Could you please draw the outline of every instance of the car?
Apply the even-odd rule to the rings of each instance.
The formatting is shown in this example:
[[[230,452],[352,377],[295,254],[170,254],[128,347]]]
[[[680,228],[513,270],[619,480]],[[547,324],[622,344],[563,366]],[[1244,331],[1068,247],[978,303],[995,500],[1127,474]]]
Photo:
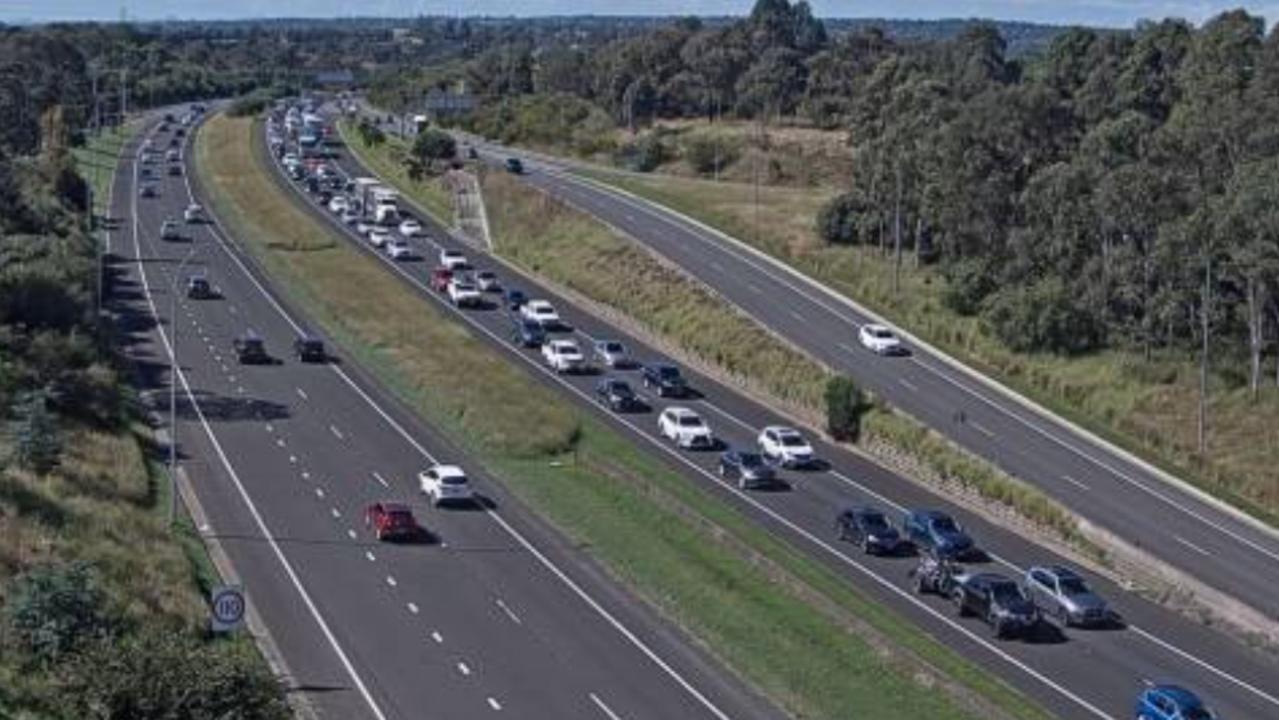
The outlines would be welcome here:
[[[265,348],[264,340],[251,331],[233,340],[233,349],[240,364],[265,364],[270,363],[271,359]]]
[[[180,154],[179,150],[175,149],[169,149],[166,153],[166,160],[171,162],[175,162],[180,160]]]
[[[711,430],[695,411],[685,407],[672,406],[663,410],[658,419],[658,426],[660,434],[680,447],[687,449],[712,449],[715,445],[715,440]]]
[[[744,490],[774,487],[777,481],[775,470],[760,453],[749,450],[730,449],[721,454],[718,464],[718,471],[721,476],[730,479],[736,479],[738,487]]]
[[[449,249],[442,249],[439,254],[439,261],[441,265],[452,270],[462,269],[468,266],[468,262],[466,256],[460,251]]]
[[[173,177],[181,176],[183,171],[181,164],[173,164],[168,166],[167,173],[170,176],[175,176]]]
[[[551,368],[557,373],[567,373],[585,370],[585,359],[575,341],[568,339],[555,339],[543,344],[541,349],[543,356]]]
[[[554,307],[548,300],[534,299],[526,302],[520,307],[519,311],[524,318],[539,323],[545,330],[551,330],[560,327],[561,323],[560,317]]]
[[[330,211],[336,214],[340,214],[348,210],[350,206],[348,199],[345,196],[339,195],[334,197],[329,201],[328,206]]]
[[[400,224],[398,229],[400,234],[410,238],[419,235],[422,231],[422,226],[418,221],[410,218],[403,220]]]
[[[308,335],[302,335],[295,339],[293,345],[293,351],[296,358],[300,361],[306,363],[322,363],[327,361],[328,357],[323,341],[316,337]]]
[[[1156,684],[1145,688],[1139,693],[1135,708],[1135,720],[1215,720],[1216,716],[1195,693],[1181,686],[1166,684]]]
[[[453,271],[445,267],[437,267],[432,270],[429,282],[430,287],[437,292],[447,293],[451,284],[453,277]]]
[[[382,228],[374,227],[369,232],[367,238],[374,247],[383,248],[389,240],[391,236],[389,232]]]
[[[158,192],[155,186],[149,182],[141,185],[139,192],[140,197],[147,198],[154,198],[158,196]]]
[[[941,511],[917,509],[905,512],[902,525],[902,535],[919,549],[929,552],[939,557],[955,559],[963,559],[977,554],[975,543],[953,518]]]
[[[387,255],[393,259],[399,260],[410,259],[413,255],[412,249],[408,242],[400,238],[391,238],[386,244],[384,248]]]
[[[419,473],[418,477],[421,492],[427,496],[436,507],[451,503],[472,504],[475,500],[474,492],[463,470],[457,465],[436,464]]]
[[[150,181],[156,178],[153,168],[144,166],[139,169],[139,179],[145,181]]]
[[[546,332],[540,324],[521,317],[514,319],[511,337],[513,343],[525,347],[541,347],[546,339]]]
[[[450,301],[457,307],[479,307],[483,302],[483,298],[477,286],[466,277],[455,275],[449,283],[447,291]]]
[[[1080,626],[1084,627],[1104,625],[1113,621],[1113,616],[1106,602],[1089,588],[1083,577],[1070,568],[1059,565],[1029,567],[1025,575],[1025,587],[1031,599],[1044,614],[1055,618],[1065,627]]]
[[[761,452],[772,461],[788,468],[802,468],[811,466],[815,461],[815,455],[811,446],[796,429],[783,426],[769,426],[762,429],[757,439]]]
[[[357,220],[354,226],[357,233],[363,236],[367,236],[372,231],[375,226],[362,217]]]
[[[183,218],[186,223],[195,224],[204,222],[205,217],[203,209],[199,204],[190,204],[184,211]]]
[[[160,239],[167,241],[176,241],[181,240],[181,234],[177,220],[172,219],[167,219],[162,222],[160,230]]]
[[[654,389],[659,397],[687,397],[689,389],[686,382],[678,367],[671,363],[659,362],[644,365],[641,372],[642,381],[645,388]]]
[[[902,544],[901,536],[880,510],[867,506],[856,506],[843,509],[837,515],[835,521],[836,532],[840,540],[856,543],[867,554],[891,555],[900,551]]]
[[[360,221],[360,215],[353,210],[348,208],[341,211],[340,214],[340,219],[342,223],[348,226],[354,226]]]
[[[513,174],[522,174],[524,171],[524,167],[522,162],[519,158],[513,157],[508,157],[505,162],[505,167],[507,171]]]
[[[886,326],[879,324],[864,324],[859,331],[859,340],[863,346],[879,355],[897,355],[905,353],[905,347],[893,332]]]
[[[619,341],[607,339],[600,339],[593,342],[593,355],[605,367],[616,369],[623,369],[633,366],[633,361],[626,347]]]
[[[326,207],[333,197],[332,193],[326,190],[321,189],[316,195],[316,200],[321,206]]]
[[[497,276],[494,272],[486,270],[480,270],[475,276],[477,284],[482,292],[495,292],[501,289],[499,281]]]
[[[202,276],[190,276],[187,280],[187,287],[186,294],[189,299],[214,299],[217,295],[206,277]]]
[[[411,540],[419,536],[421,529],[408,505],[402,503],[380,501],[370,504],[365,510],[365,525],[372,529],[377,540],[386,541]]]
[[[503,299],[505,304],[509,311],[514,312],[520,311],[523,306],[527,303],[528,299],[526,295],[522,290],[515,288],[509,288],[505,291]]]
[[[628,412],[640,409],[644,406],[629,384],[623,380],[612,377],[604,377],[596,384],[595,391],[596,398],[603,404],[616,412]]]
[[[158,155],[150,151],[142,153],[141,160],[143,164],[155,164],[158,160]],[[150,140],[147,141],[148,147],[150,144]]]
[[[175,136],[171,138],[168,143],[168,148],[177,148],[182,144],[180,139],[181,135],[175,134]]]
[[[179,127],[174,129],[174,133],[175,139],[184,137],[186,133],[184,128]]]
[[[977,616],[989,624],[996,638],[1032,633],[1040,621],[1039,612],[1017,583],[1009,577],[995,573],[977,573],[959,577],[951,597],[959,616]]]

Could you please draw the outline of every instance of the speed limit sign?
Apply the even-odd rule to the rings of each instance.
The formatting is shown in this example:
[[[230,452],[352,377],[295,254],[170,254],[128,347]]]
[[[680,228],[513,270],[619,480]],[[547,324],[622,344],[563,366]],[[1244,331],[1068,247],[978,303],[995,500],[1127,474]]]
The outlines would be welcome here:
[[[222,585],[214,588],[211,594],[211,630],[216,633],[225,633],[235,631],[242,625],[246,609],[246,602],[243,590],[240,586]]]

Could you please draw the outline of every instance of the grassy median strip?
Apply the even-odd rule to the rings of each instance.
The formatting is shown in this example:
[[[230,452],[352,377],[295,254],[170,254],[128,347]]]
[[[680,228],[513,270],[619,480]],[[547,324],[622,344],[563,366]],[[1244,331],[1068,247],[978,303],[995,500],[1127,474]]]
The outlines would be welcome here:
[[[381,143],[373,144],[367,142],[351,121],[344,120],[336,124],[339,134],[348,150],[364,165],[385,181],[398,186],[411,185],[415,187],[415,201],[422,205],[446,226],[451,225],[452,215],[452,195],[441,179],[426,179],[416,183],[409,175],[404,160],[408,156],[410,145],[406,140],[392,135],[383,135]]]
[[[1043,711],[1010,687],[933,640],[892,611],[870,600],[843,578],[775,538],[537,382],[402,284],[393,281],[376,261],[333,238],[332,231],[299,208],[275,182],[249,122],[218,117],[202,129],[197,146],[199,171],[215,212],[292,297],[341,345],[398,391],[416,410],[477,456],[520,499],[553,522],[634,591],[682,627],[742,677],[795,716],[927,718],[1045,717]]]

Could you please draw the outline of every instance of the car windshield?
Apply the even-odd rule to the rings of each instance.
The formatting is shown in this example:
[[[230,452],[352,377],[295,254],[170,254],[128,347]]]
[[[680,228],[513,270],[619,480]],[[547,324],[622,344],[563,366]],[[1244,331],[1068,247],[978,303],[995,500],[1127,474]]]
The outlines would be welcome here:
[[[955,533],[959,532],[958,525],[950,518],[946,516],[935,517],[932,521],[932,528],[938,532],[951,533]]]
[[[614,342],[607,342],[602,345],[605,352],[616,354],[623,352],[623,347],[620,343]]]
[[[455,289],[460,292],[475,291],[475,287],[469,283],[461,282],[455,282]]]
[[[1202,707],[1194,707],[1182,711],[1182,717],[1186,720],[1216,720],[1214,715],[1209,711]]]
[[[387,517],[390,524],[395,525],[411,525],[414,521],[410,512],[393,510],[387,513]]]
[[[678,425],[685,427],[700,427],[702,423],[699,417],[688,415],[683,415],[678,417]]]
[[[874,531],[882,530],[887,528],[888,524],[885,518],[881,513],[875,512],[866,512],[861,515],[863,525],[868,529]]]
[[[780,436],[781,444],[788,447],[800,447],[806,444],[802,438],[802,437],[796,434],[783,434]]]
[[[679,369],[673,366],[662,366],[658,368],[658,373],[661,378],[668,380],[676,380],[680,378],[680,373]]]
[[[466,477],[461,475],[455,475],[453,476],[446,476],[441,479],[442,484],[449,485],[465,485],[467,481]]]
[[[893,335],[889,330],[880,328],[881,329],[874,329],[870,332],[873,336],[879,339],[892,339]]]
[[[247,349],[254,350],[262,348],[262,340],[255,338],[247,338],[243,340],[243,346]]]
[[[991,593],[994,598],[1001,603],[1011,603],[1022,599],[1022,595],[1019,587],[1014,583],[1010,581],[999,581],[991,584]]]
[[[764,461],[762,456],[756,453],[748,453],[750,452],[740,454],[740,463],[743,467],[752,468],[760,467],[764,465]]]
[[[615,382],[610,385],[611,392],[616,395],[622,397],[629,397],[633,396],[633,392],[629,385],[621,381]]]
[[[1064,577],[1059,580],[1060,591],[1065,595],[1082,595],[1090,592],[1088,588],[1082,579],[1075,577]]]

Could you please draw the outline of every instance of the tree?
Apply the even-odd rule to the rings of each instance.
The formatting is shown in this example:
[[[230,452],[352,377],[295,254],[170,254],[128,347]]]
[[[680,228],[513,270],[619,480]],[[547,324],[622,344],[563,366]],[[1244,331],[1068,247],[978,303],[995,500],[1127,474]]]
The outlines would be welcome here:
[[[61,431],[56,417],[49,409],[49,391],[42,390],[29,393],[17,403],[15,410],[16,419],[11,423],[11,432],[15,445],[15,459],[19,466],[41,475],[47,474],[59,464],[62,451]]]
[[[375,147],[385,142],[386,138],[384,131],[374,123],[365,118],[361,118],[356,128],[362,142],[366,145]]]
[[[825,393],[825,400],[827,415],[827,430],[834,439],[841,442],[854,442],[859,438],[862,416],[868,408],[862,392],[851,378],[842,375],[832,377],[828,380]]]
[[[851,192],[839,195],[828,201],[820,210],[817,219],[817,232],[827,242],[833,244],[861,244],[869,238],[869,229],[866,225],[868,204],[861,192]]]
[[[428,128],[419,133],[411,149],[409,161],[410,173],[417,177],[435,173],[436,162],[451,160],[456,156],[456,142],[450,134],[437,128]]]

